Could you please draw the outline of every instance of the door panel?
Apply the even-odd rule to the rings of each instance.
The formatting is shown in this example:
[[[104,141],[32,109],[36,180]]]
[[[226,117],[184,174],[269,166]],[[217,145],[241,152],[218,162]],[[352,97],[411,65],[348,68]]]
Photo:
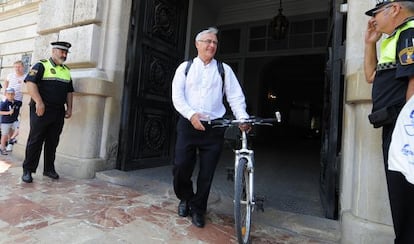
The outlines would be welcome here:
[[[173,148],[175,140],[175,130],[176,118],[171,99],[171,82],[178,63],[183,60],[186,30],[186,23],[188,4],[188,0],[144,0],[140,1],[133,1],[131,16],[127,58],[126,77],[123,96],[123,108],[121,122],[117,168],[123,170],[129,170],[159,166],[171,163],[173,156]]]
[[[329,48],[328,52],[329,54],[327,62],[325,83],[324,92],[324,99],[322,137],[321,158],[320,187],[320,193],[322,205],[327,218],[334,219],[338,218],[338,197],[339,168],[341,145],[341,137],[343,101],[344,79],[342,72],[342,63],[344,59],[344,48],[343,43],[345,39],[344,16],[338,11],[342,0],[331,0],[331,24]]]

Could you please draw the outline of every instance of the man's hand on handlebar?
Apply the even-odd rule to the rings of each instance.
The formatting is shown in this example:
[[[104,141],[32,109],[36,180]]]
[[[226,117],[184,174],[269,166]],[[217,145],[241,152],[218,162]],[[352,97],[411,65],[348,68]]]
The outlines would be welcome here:
[[[246,123],[242,124],[241,125],[240,123],[239,128],[241,131],[246,131],[246,133],[249,133],[251,129],[252,128],[250,124]]]

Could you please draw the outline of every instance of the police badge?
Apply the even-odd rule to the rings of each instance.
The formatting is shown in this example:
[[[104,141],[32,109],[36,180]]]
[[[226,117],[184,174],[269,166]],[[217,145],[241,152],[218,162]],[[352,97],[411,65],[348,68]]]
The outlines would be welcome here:
[[[400,51],[398,56],[399,56],[400,61],[401,65],[406,65],[413,64],[414,62],[414,54],[413,56],[414,51],[414,47],[407,47]]]

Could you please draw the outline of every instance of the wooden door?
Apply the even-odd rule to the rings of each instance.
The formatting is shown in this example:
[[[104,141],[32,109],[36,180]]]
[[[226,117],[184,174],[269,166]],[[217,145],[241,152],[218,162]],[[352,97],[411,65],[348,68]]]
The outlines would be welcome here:
[[[183,60],[186,34],[186,22],[188,7],[188,0],[133,0],[132,5],[127,51],[127,61],[123,97],[117,168],[123,170],[129,170],[167,165],[172,162],[175,139],[175,133],[176,115],[172,105],[171,96],[171,83],[177,65]]]
[[[347,22],[339,11],[342,0],[331,0],[331,22],[329,47],[326,70],[324,94],[324,99],[322,137],[321,158],[320,185],[320,193],[322,205],[327,218],[334,219],[338,218],[339,179],[339,168],[341,145],[342,118],[344,83],[344,78],[342,74],[342,65],[344,58],[344,48],[343,43],[345,39],[345,28],[343,24]]]

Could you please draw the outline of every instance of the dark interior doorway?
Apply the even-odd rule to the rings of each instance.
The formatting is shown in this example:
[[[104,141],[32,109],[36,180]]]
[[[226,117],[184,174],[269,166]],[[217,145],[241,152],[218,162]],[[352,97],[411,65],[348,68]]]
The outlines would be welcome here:
[[[258,114],[265,117],[274,116],[274,111],[280,111],[282,115],[283,119],[281,124],[274,128],[272,134],[266,133],[271,138],[267,138],[271,143],[273,137],[296,138],[300,138],[317,137],[320,131],[320,122],[323,104],[324,75],[325,55],[300,55],[298,56],[288,56],[276,58],[264,66],[261,72],[261,80],[262,88],[259,93],[259,99]]]
[[[253,95],[248,85],[245,86],[248,102],[256,108],[254,114],[263,117],[273,117],[275,111],[280,111],[282,115],[282,123],[272,127],[264,127],[256,128],[255,135],[253,139],[256,160],[255,181],[256,192],[266,198],[265,207],[269,207],[284,211],[321,217],[325,217],[320,199],[319,188],[321,137],[321,122],[323,105],[325,57],[322,53],[315,55],[303,55],[266,58],[267,62],[263,63],[263,57],[260,61],[260,65],[254,64],[256,59],[247,60],[247,69],[260,67],[260,81],[254,84],[260,87],[256,95]],[[232,152],[228,147],[224,152],[220,166],[219,173],[227,167],[232,167]],[[246,70],[247,73],[252,71]]]

